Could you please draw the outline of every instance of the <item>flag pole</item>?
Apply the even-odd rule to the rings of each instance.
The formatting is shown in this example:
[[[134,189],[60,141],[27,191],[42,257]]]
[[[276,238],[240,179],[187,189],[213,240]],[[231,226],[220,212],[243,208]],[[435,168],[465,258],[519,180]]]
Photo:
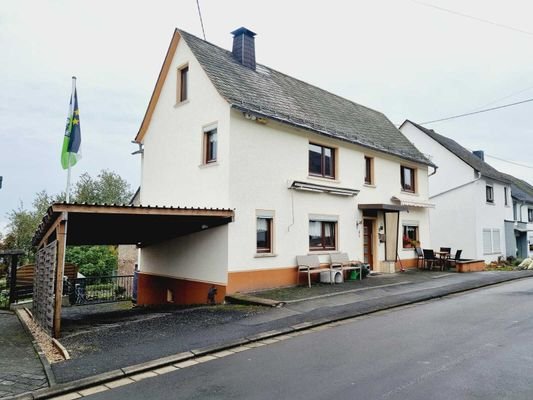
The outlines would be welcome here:
[[[68,170],[67,175],[66,196],[66,202],[69,203],[70,199],[70,192],[71,170],[71,152],[68,152]],[[74,97],[76,85],[76,78],[74,75],[72,78],[72,84],[71,105],[71,112],[73,111],[75,98]],[[70,114],[73,115],[73,113]]]

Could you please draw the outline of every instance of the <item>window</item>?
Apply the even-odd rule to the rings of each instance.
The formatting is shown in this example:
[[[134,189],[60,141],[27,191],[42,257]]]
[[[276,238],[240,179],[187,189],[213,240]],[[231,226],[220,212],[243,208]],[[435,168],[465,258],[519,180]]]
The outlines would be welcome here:
[[[504,187],[504,202],[505,206],[508,206],[508,188],[506,187]]]
[[[188,98],[188,69],[189,71],[188,65],[178,69],[178,94],[179,94],[178,98],[178,102],[183,102],[187,100]]]
[[[272,253],[272,229],[273,219],[270,217],[257,217],[257,226],[256,249],[257,253]]]
[[[415,193],[415,169],[403,166],[401,166],[401,186],[403,191],[411,192]]]
[[[335,178],[335,149],[323,146],[310,143],[309,146],[309,174],[311,175],[324,177],[329,178]]]
[[[489,203],[494,203],[494,190],[492,186],[487,185],[486,188],[486,202]]]
[[[310,250],[336,250],[336,222],[322,221],[317,221],[309,220],[309,246]]]
[[[213,128],[208,130],[204,132],[204,164],[212,163],[217,161],[217,128]]]
[[[419,242],[418,235],[418,226],[414,225],[404,225],[403,228],[403,248],[413,248],[418,247]]]
[[[501,253],[500,230],[498,229],[483,229],[483,253],[488,254]]]
[[[528,209],[528,222],[533,222],[533,209],[529,208],[531,209]]]
[[[370,185],[374,183],[373,180],[373,163],[374,159],[370,157],[364,156],[365,162],[365,184],[369,184]]]

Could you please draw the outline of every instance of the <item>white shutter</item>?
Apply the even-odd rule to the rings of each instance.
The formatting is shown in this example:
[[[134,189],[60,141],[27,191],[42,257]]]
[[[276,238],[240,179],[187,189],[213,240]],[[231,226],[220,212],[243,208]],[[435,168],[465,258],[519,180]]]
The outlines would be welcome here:
[[[492,253],[492,231],[489,229],[483,229],[483,252],[484,254],[488,254]]]
[[[492,232],[492,236],[493,244],[492,248],[494,253],[501,253],[500,242],[500,230],[498,229],[494,229]]]

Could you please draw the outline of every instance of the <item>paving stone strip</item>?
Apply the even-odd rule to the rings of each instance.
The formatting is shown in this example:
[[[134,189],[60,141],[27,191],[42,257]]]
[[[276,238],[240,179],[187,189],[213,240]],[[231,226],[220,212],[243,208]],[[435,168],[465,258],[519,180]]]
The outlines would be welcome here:
[[[48,382],[38,355],[35,351],[31,339],[26,332],[15,314],[3,312],[0,315],[0,347],[2,354],[0,358],[0,399],[46,387],[48,387]]]

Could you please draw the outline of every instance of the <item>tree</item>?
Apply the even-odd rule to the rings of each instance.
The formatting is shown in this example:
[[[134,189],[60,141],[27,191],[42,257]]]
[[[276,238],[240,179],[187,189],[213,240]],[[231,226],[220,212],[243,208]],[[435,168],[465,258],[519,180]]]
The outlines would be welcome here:
[[[23,263],[33,262],[35,258],[35,250],[31,244],[32,239],[39,225],[51,204],[65,199],[65,194],[51,195],[44,190],[35,194],[31,209],[25,209],[22,202],[19,207],[8,213],[8,220],[7,233],[4,238],[2,246],[6,248],[19,248],[25,250],[25,255],[22,260]],[[127,203],[132,195],[130,185],[116,173],[103,169],[96,178],[92,178],[88,173],[84,173],[74,185],[72,201],[92,203]],[[72,262],[80,266],[80,272],[90,276],[96,273],[102,273],[109,274],[117,268],[116,248],[112,246],[82,246],[74,247],[68,246],[66,256],[67,262]]]
[[[118,253],[115,246],[72,246],[67,248],[66,261],[74,264],[78,266],[81,273],[86,276],[109,276],[117,269],[118,257]]]
[[[106,170],[102,170],[95,180],[87,173],[82,174],[74,187],[73,197],[73,201],[79,202],[94,203],[120,204],[129,202],[133,194],[129,184],[124,179],[114,172]]]

